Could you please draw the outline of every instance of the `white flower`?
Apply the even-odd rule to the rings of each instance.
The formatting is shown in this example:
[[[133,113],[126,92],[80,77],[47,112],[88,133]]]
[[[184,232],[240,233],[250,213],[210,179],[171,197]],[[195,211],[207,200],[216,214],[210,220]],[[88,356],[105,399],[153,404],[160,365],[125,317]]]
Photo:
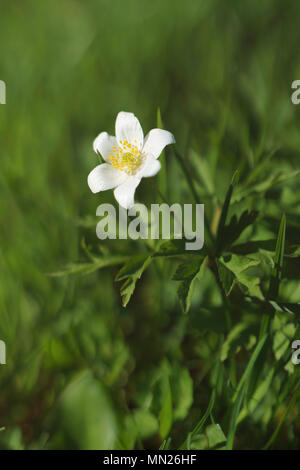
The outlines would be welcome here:
[[[100,133],[93,143],[94,152],[101,154],[106,163],[101,164],[94,168],[88,176],[88,184],[92,192],[95,193],[110,189],[114,189],[114,195],[119,204],[125,209],[129,209],[134,203],[134,193],[142,178],[153,176],[162,168],[158,158],[166,145],[175,143],[174,137],[170,132],[160,129],[152,129],[144,139],[143,131],[138,119],[132,113],[124,112],[119,112],[116,119],[115,128],[116,137],[112,136],[105,132]]]

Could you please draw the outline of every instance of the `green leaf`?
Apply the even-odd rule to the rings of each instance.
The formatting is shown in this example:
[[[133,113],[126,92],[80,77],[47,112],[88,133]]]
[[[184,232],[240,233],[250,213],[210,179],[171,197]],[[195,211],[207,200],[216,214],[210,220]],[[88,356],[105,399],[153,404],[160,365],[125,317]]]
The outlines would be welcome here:
[[[280,302],[270,301],[269,303],[274,307],[276,311],[285,312],[299,315],[300,313],[300,302],[298,303],[284,302]]]
[[[251,268],[257,266],[260,262],[260,260],[233,254],[231,255],[227,255],[222,257],[217,260],[218,270],[221,282],[225,292],[228,296],[235,284],[238,284],[242,292],[258,298],[263,299],[263,296],[259,286],[260,280],[258,277],[247,274],[246,271]]]
[[[170,447],[171,439],[170,437],[167,439],[165,439],[159,448],[159,450],[168,450]]]
[[[173,411],[173,415],[174,421],[182,420],[186,417],[193,402],[193,382],[188,369],[182,366],[177,365],[172,368],[170,379],[171,391],[172,391]]]
[[[85,371],[68,386],[61,397],[58,413],[59,425],[59,429],[63,430],[76,447],[85,450],[94,449],[101,450],[113,448],[116,429],[116,421],[111,402],[101,382],[95,379],[90,371]]]
[[[271,278],[270,283],[268,297],[271,299],[276,299],[278,295],[280,281],[282,277],[283,263],[285,246],[286,226],[286,217],[283,213],[278,234],[275,253],[274,262],[274,267],[271,274]]]
[[[221,282],[226,296],[229,296],[235,284],[236,278],[233,272],[229,269],[226,266],[221,260],[217,260],[218,271]]]
[[[293,335],[295,331],[295,326],[291,323],[284,327],[283,331],[278,331],[274,334],[273,347],[274,352],[276,360],[280,359],[284,353],[286,349],[287,346],[291,343],[293,339]]]
[[[300,313],[300,302],[296,303],[290,302],[279,302],[272,300],[264,299],[262,300],[255,297],[249,297],[249,301],[255,302],[259,304],[260,306],[266,310],[269,310],[269,312],[274,310],[278,312],[286,312],[286,313],[299,315]]]
[[[289,414],[299,399],[300,390],[299,387],[297,387],[291,399],[290,400],[285,412],[281,418],[275,430],[270,438],[263,448],[263,450],[267,450],[273,443],[276,439],[281,429]]]
[[[221,361],[226,360],[231,353],[238,351],[241,347],[241,345],[246,345],[249,341],[250,336],[252,335],[254,331],[255,322],[251,319],[247,319],[235,325],[228,335],[222,346],[221,351]]]
[[[264,345],[267,338],[267,334],[261,338],[252,354],[247,366],[241,378],[236,391],[233,397],[233,402],[237,399],[239,391],[241,390],[243,386],[248,380],[250,376],[254,365]]]
[[[194,436],[199,435],[208,418],[211,414],[213,410],[215,404],[217,393],[218,388],[223,381],[223,369],[222,364],[219,357],[215,363],[214,368],[214,374],[213,388],[208,406],[205,412],[199,421],[194,428],[188,435],[184,442],[180,447],[180,449],[186,449],[190,450],[191,446],[191,441]],[[222,344],[223,339],[221,336],[220,340],[220,344]]]
[[[289,247],[286,247],[285,252],[285,257],[290,258],[299,258],[300,256],[300,246],[296,245],[293,245]]]
[[[5,429],[5,433],[1,436],[1,450],[5,449],[10,450],[23,450],[25,449],[23,441],[23,436],[20,427],[10,425],[8,428],[2,427],[1,426],[0,431],[4,431]]]
[[[201,279],[205,268],[205,263],[204,258],[180,264],[177,268],[175,273],[171,279],[178,281],[182,281],[179,285],[177,292],[180,303],[184,312],[187,313],[190,307],[191,301],[193,295],[195,283],[196,279]]]
[[[245,210],[239,218],[235,215],[233,215],[228,225],[223,226],[222,238],[219,243],[219,250],[220,252],[229,247],[239,238],[242,233],[246,228],[254,223],[258,215],[258,211],[251,211]]]
[[[137,433],[140,439],[146,439],[152,436],[158,432],[159,427],[158,422],[155,416],[149,410],[140,408],[133,413],[133,417],[135,424]]]
[[[158,432],[159,428],[159,424],[156,418],[149,410],[145,409],[138,409],[134,412],[133,416],[136,428],[136,431],[140,439],[146,439],[152,436]]]
[[[271,385],[275,371],[275,367],[271,367],[267,375],[259,384],[251,395],[250,399],[242,409],[238,418],[238,423],[242,421],[245,417],[249,415],[253,415],[256,409],[260,406],[264,399],[266,397]]]
[[[233,449],[234,438],[238,423],[238,419],[243,400],[245,396],[248,384],[250,380],[252,371],[256,361],[264,345],[268,335],[264,335],[260,340],[257,345],[251,356],[250,360],[240,380],[232,401],[233,401],[233,406],[229,426],[227,445],[227,449]]]
[[[172,397],[170,384],[168,375],[165,375],[164,377],[166,384],[166,390],[165,397],[163,405],[159,414],[159,424],[160,434],[163,439],[167,437],[171,428],[172,424]]]
[[[274,317],[273,326],[274,333],[273,336],[273,350],[275,357],[277,361],[283,356],[286,350],[292,342],[295,334],[296,328],[294,324],[288,321],[287,316],[283,315],[278,315]]]
[[[238,420],[242,403],[244,399],[246,391],[246,384],[244,383],[238,392],[236,399],[235,399],[230,418],[229,427],[228,433],[227,446],[226,445],[227,450],[232,450],[234,442],[234,438],[238,423]]]
[[[125,281],[120,290],[122,298],[122,305],[125,307],[128,303],[135,289],[137,280],[139,279],[152,260],[152,256],[148,255],[140,255],[133,258],[121,268],[116,277],[116,281],[125,280]]]
[[[224,449],[226,444],[227,440],[219,424],[212,424],[207,426],[205,430],[204,434],[195,435],[191,438],[190,449],[193,450],[216,449]]]
[[[267,169],[268,166],[270,166],[270,161],[273,156],[278,149],[274,148],[270,151],[269,151],[261,161],[256,163],[256,164],[252,169],[250,173],[245,182],[245,186],[248,187],[250,186],[252,182],[257,182],[261,173],[263,176],[263,171]]]
[[[48,274],[53,277],[57,277],[69,275],[74,274],[89,274],[99,269],[106,267],[112,266],[119,265],[123,263],[129,259],[129,256],[112,255],[101,258],[95,258],[95,261],[90,263],[71,263],[67,265],[65,269],[57,272],[52,273]]]

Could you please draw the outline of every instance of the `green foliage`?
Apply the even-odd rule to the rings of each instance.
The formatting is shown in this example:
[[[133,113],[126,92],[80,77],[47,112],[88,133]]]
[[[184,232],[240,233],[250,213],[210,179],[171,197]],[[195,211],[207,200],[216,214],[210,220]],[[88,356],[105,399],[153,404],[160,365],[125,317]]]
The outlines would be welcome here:
[[[257,259],[253,259],[248,257],[233,254],[220,257],[218,260],[218,271],[225,292],[228,297],[235,283],[238,284],[242,291],[254,297],[262,298],[262,294],[259,285],[260,280],[258,277],[245,273],[251,268],[256,266],[261,262]]]
[[[57,435],[54,437],[52,445],[56,448],[61,446],[61,432],[65,435],[68,440],[70,447],[80,447],[83,449],[108,449],[113,448],[116,429],[116,423],[113,409],[103,385],[97,380],[87,371],[70,383],[58,402],[57,419]]]
[[[223,250],[224,246],[224,235],[225,237],[225,244],[226,242],[226,234],[231,233],[230,226],[228,227],[225,226],[228,212],[230,204],[233,191],[235,184],[238,179],[238,172],[236,171],[233,176],[231,183],[228,188],[222,209],[219,222],[216,239],[216,250],[217,256]]]
[[[167,375],[164,379],[165,383],[165,394],[163,404],[161,410],[159,414],[160,432],[160,436],[163,438],[167,437],[172,426],[172,397],[170,385],[169,380]]]
[[[119,281],[126,279],[121,288],[122,303],[125,308],[130,299],[134,291],[137,280],[139,279],[151,261],[151,257],[147,255],[142,255],[132,259],[121,268],[117,275],[116,280]]]
[[[225,448],[224,444],[226,444],[226,438],[219,424],[212,424],[207,426],[204,433],[194,436],[193,437],[190,444],[190,450],[204,450],[211,449],[209,450],[223,449]]]
[[[291,81],[299,77],[298,40],[299,2],[205,1],[152,0],[70,2],[26,0],[26,9],[14,2],[2,2],[0,20],[1,65],[0,78],[7,83],[7,105],[0,105],[0,201],[0,337],[7,345],[6,365],[0,364],[0,449],[264,449],[299,449],[300,423],[299,379],[300,367],[291,363],[292,341],[300,338],[300,237],[299,188],[300,108],[290,103]],[[136,193],[136,200],[148,205],[155,202],[205,204],[205,245],[197,252],[185,250],[186,240],[97,240],[95,208],[102,202],[115,203],[111,190],[94,196],[86,184],[87,173],[99,162],[91,143],[100,131],[114,132],[114,119],[119,110],[132,111],[139,117],[145,133],[155,126],[173,131],[177,145],[161,154],[162,171],[154,178],[144,178]]]
[[[230,248],[233,243],[239,238],[242,233],[246,228],[254,223],[259,213],[255,210],[250,212],[246,209],[239,218],[234,214],[231,219],[228,225],[224,226],[221,235],[221,239],[219,243],[219,249],[223,250],[227,248]]]
[[[198,259],[185,263],[180,264],[177,268],[174,274],[172,279],[177,281],[181,281],[178,288],[177,292],[179,300],[185,314],[189,310],[191,301],[193,295],[196,279],[201,280],[205,266],[206,259]]]
[[[274,267],[271,274],[270,284],[269,291],[269,298],[276,299],[278,295],[280,281],[282,277],[283,264],[285,247],[286,227],[286,218],[283,214],[281,221],[277,241],[275,252],[274,263]]]

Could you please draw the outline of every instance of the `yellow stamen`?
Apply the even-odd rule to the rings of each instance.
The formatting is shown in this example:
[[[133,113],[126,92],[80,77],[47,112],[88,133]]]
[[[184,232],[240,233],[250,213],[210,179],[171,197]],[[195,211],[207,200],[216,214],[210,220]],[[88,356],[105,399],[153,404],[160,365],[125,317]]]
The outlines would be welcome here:
[[[108,156],[111,162],[111,165],[115,168],[125,172],[130,175],[135,173],[136,169],[140,166],[143,160],[141,153],[136,145],[130,143],[126,140],[120,142],[123,148],[119,146],[117,150],[116,147],[112,147],[113,154]],[[134,142],[136,143],[136,139]]]

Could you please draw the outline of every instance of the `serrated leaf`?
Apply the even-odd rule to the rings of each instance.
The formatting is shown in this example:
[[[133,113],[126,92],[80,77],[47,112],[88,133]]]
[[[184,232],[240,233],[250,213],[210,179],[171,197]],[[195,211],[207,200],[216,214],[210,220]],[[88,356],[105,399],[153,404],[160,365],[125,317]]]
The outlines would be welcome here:
[[[218,260],[217,263],[219,276],[226,296],[229,296],[235,284],[236,278],[234,274],[231,270],[226,267],[226,265]]]
[[[263,296],[259,286],[260,280],[258,277],[247,274],[246,271],[251,268],[257,266],[260,262],[260,260],[248,257],[233,254],[221,257],[217,261],[219,275],[226,295],[229,295],[234,285],[237,283],[242,291],[252,296],[263,299]]]
[[[135,289],[136,283],[141,276],[152,260],[152,256],[148,255],[140,255],[133,258],[121,268],[116,277],[116,281],[125,280],[120,290],[122,298],[122,305],[125,307],[128,303]]]
[[[179,285],[177,292],[180,303],[184,312],[187,313],[189,309],[194,290],[194,285],[197,278],[201,279],[205,265],[203,258],[197,260],[193,260],[189,262],[183,263],[178,266],[175,273],[171,280],[182,281]]]
[[[246,228],[254,223],[258,215],[258,211],[251,211],[245,210],[238,219],[236,215],[233,215],[228,225],[223,226],[222,238],[219,244],[219,252],[220,252],[229,247],[239,238],[242,233]]]
[[[94,272],[102,268],[112,266],[119,265],[127,261],[129,257],[127,256],[112,255],[107,257],[99,258],[95,258],[94,262],[86,263],[71,263],[67,265],[65,269],[53,273],[49,273],[49,276],[56,277],[64,276],[74,274],[89,274]]]

